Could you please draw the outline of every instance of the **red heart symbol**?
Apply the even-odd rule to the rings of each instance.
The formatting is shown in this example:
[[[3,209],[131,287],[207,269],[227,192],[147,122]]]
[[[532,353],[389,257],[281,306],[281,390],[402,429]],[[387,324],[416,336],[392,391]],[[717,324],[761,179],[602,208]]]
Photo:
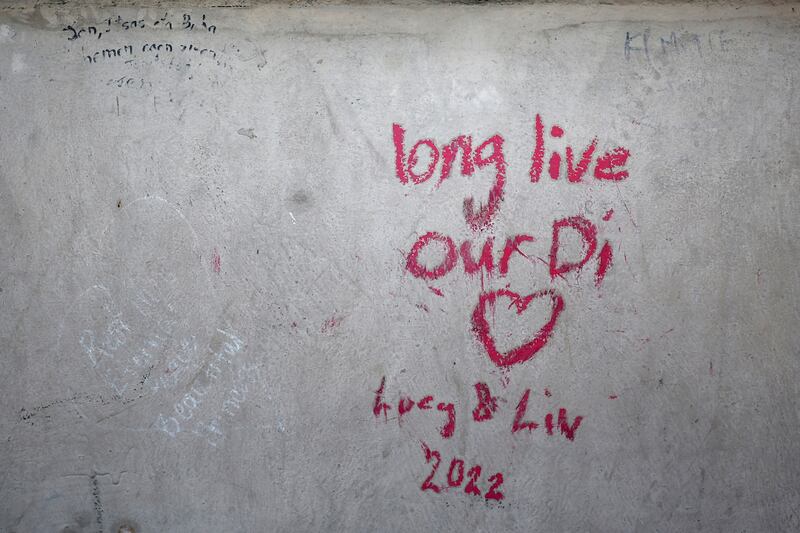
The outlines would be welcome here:
[[[515,364],[524,362],[530,359],[541,349],[546,345],[552,333],[559,315],[564,306],[563,298],[553,290],[542,290],[523,297],[515,292],[505,289],[481,293],[479,299],[472,316],[473,331],[484,346],[491,360],[499,367],[509,367]],[[511,299],[511,305],[516,305],[517,314],[522,314],[527,308],[533,299],[549,296],[551,303],[551,315],[549,321],[542,326],[532,340],[505,353],[499,352],[496,347],[495,341],[490,332],[489,324],[485,317],[487,305],[494,306],[498,297],[505,297]]]

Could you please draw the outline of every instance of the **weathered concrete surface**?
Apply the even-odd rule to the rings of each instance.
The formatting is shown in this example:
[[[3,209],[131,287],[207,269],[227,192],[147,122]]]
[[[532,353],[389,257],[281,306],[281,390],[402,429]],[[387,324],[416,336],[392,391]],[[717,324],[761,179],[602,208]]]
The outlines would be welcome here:
[[[800,150],[800,22],[797,5],[357,6],[194,8],[150,2],[151,8],[73,5],[32,8],[8,2],[0,11],[0,370],[0,528],[4,531],[116,531],[124,523],[143,531],[789,531],[800,530],[798,265]],[[507,167],[503,200],[490,228],[475,234],[461,213],[464,197],[486,203],[494,166],[462,178],[458,159],[448,180],[403,185],[396,175],[392,123],[406,128],[406,146],[429,136],[440,146],[460,134],[473,135],[474,145],[500,133]],[[548,343],[531,359],[501,371],[471,328],[479,293],[507,287],[521,294],[555,289],[565,302]],[[511,254],[507,276],[466,276],[461,262],[436,281],[417,278],[406,267],[416,239],[430,230],[472,243],[476,257],[487,235],[495,236],[495,270],[508,236],[533,235]],[[597,156],[620,145],[630,150],[626,181],[597,181],[591,167],[581,183],[549,179],[547,162],[538,184],[529,178],[536,114],[545,121],[547,153],[573,146],[577,158],[596,136]],[[598,250],[608,240],[614,260],[599,288],[595,286],[596,255],[581,272],[549,277],[552,222],[578,214],[598,226]],[[420,488],[431,469],[420,442],[441,453],[442,464],[432,482],[445,486],[452,457],[483,466],[478,488],[485,495],[493,472],[504,474],[500,503],[464,493],[464,486],[437,494]],[[546,297],[532,303],[532,321],[498,303],[491,326],[501,351],[526,341],[547,316]],[[478,381],[502,398],[492,420],[473,421]],[[436,396],[428,412],[416,407],[397,422],[399,396]],[[516,406],[530,388],[526,416],[540,427],[512,433]],[[558,428],[558,408],[583,419],[570,442]],[[375,394],[384,376],[389,419],[373,415]],[[452,401],[457,421],[451,437],[439,434],[448,413],[435,407]],[[429,268],[441,259],[432,246],[418,257]],[[566,132],[560,141],[549,136],[555,122]],[[581,253],[565,232],[564,250]],[[553,435],[548,435],[546,413],[555,413]]]

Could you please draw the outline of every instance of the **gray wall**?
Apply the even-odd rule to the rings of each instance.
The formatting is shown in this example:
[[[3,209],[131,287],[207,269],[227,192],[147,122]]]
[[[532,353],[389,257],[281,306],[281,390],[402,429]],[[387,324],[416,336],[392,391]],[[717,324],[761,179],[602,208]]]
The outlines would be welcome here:
[[[265,5],[237,8],[150,3],[150,7],[103,7],[91,2],[33,7],[9,1],[0,9],[0,399],[0,530],[11,531],[265,531],[797,531],[800,527],[798,268],[800,9],[796,4],[522,5]],[[497,135],[463,170],[461,154],[440,183],[446,144],[459,135],[471,136],[471,149]],[[421,176],[435,154],[423,146],[414,165],[407,153],[418,139],[432,139],[440,156],[430,180],[404,183],[406,166]],[[466,273],[460,248],[469,241],[476,259],[491,236],[494,270]],[[531,181],[537,114],[542,120],[542,174]],[[399,175],[393,123],[406,130]],[[467,198],[486,208],[480,222],[464,215]],[[562,157],[556,181],[548,174],[553,150]],[[497,404],[479,406],[477,390],[489,391]],[[575,167],[596,137],[584,175]],[[476,487],[466,485],[473,464],[482,466]],[[594,177],[625,170],[618,181]]]

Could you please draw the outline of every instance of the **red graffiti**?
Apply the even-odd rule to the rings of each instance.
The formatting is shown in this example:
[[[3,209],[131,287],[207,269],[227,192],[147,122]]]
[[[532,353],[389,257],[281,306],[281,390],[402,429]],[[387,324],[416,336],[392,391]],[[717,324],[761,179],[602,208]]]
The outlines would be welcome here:
[[[406,259],[406,268],[414,277],[430,280],[441,278],[451,272],[457,266],[459,254],[462,260],[464,271],[467,275],[475,275],[483,269],[489,277],[494,273],[494,262],[493,251],[494,237],[488,237],[481,250],[480,257],[476,260],[473,255],[471,241],[467,240],[462,243],[457,254],[454,241],[450,237],[434,232],[429,232],[419,237],[414,244]],[[530,258],[518,248],[524,242],[535,242],[534,236],[520,234],[507,239],[499,263],[499,274],[503,276],[507,275],[512,254],[516,253],[526,258]],[[444,247],[444,255],[437,266],[431,268],[420,264],[419,255],[424,250],[433,242],[437,242]],[[443,295],[440,290],[429,286],[430,290],[439,296]]]
[[[412,398],[405,396],[400,396],[397,406],[398,414],[398,424],[402,424],[403,420],[413,409],[416,405],[418,411],[426,411],[434,409],[432,405],[435,399],[433,395],[428,395],[415,403]],[[456,428],[456,418],[455,407],[453,403],[439,402],[435,409],[446,414],[446,420],[440,429],[440,435],[445,439],[452,437]],[[386,378],[382,376],[380,387],[375,391],[375,395],[373,407],[373,414],[377,419],[383,411],[384,420],[388,421],[387,412],[393,407],[384,400],[385,394],[385,384]]]
[[[472,150],[472,137],[461,135],[452,140],[449,144],[445,145],[442,150],[443,158],[443,164],[442,169],[437,187],[450,175],[452,164],[458,153],[460,147],[462,151],[462,164],[461,173],[465,176],[471,176],[474,170],[473,161],[471,154]]]
[[[551,279],[573,270],[580,270],[593,255],[597,246],[597,240],[596,236],[597,232],[596,226],[584,217],[578,215],[555,221],[553,225],[553,233],[550,254],[550,271]],[[584,254],[580,261],[576,262],[563,262],[559,264],[559,241],[562,228],[570,228],[576,230],[580,235],[582,239],[584,247]]]
[[[498,399],[492,396],[488,386],[486,383],[479,382],[474,385],[478,400],[478,404],[473,411],[473,419],[477,422],[491,419],[493,417],[493,413],[498,409],[497,400]]]
[[[479,146],[475,153],[475,164],[479,168],[492,164],[496,171],[495,182],[490,190],[487,205],[481,205],[476,213],[474,205],[474,200],[471,196],[463,201],[463,210],[465,219],[473,231],[484,229],[491,225],[493,217],[498,211],[503,198],[503,191],[505,180],[506,166],[502,148],[504,140],[501,136],[495,135]],[[493,150],[490,157],[482,157],[483,150],[491,144]]]
[[[445,275],[451,271],[455,266],[457,262],[457,255],[455,246],[451,238],[434,232],[428,232],[419,238],[412,248],[407,258],[407,269],[416,277],[426,279],[436,279]],[[419,264],[418,259],[419,253],[432,241],[438,241],[446,246],[445,256],[439,265],[435,268],[431,270]]]
[[[479,169],[493,165],[495,172],[494,182],[490,189],[487,202],[476,207],[474,198],[470,197],[463,200],[463,213],[468,226],[474,231],[485,229],[491,225],[503,199],[506,174],[506,165],[503,149],[504,139],[499,135],[494,135],[472,150],[472,136],[459,135],[439,150],[433,139],[423,139],[415,142],[406,158],[405,147],[405,128],[395,123],[392,128],[395,153],[395,173],[402,184],[412,183],[417,184],[424,183],[434,175],[439,161],[443,160],[437,187],[450,175],[453,163],[459,151],[461,152],[461,174],[465,176],[473,176],[476,167]],[[428,155],[427,166],[420,174],[415,170],[420,161],[419,150],[422,146],[427,147]],[[491,147],[491,154],[484,153]]]
[[[509,367],[515,364],[527,361],[546,345],[551,336],[559,315],[563,309],[564,305],[563,298],[553,290],[544,290],[535,292],[524,297],[508,289],[481,293],[472,316],[473,331],[486,350],[492,362],[499,367]],[[551,303],[551,315],[549,319],[536,333],[532,340],[504,353],[497,351],[495,340],[490,331],[489,323],[486,317],[487,306],[493,308],[499,297],[511,299],[510,307],[515,305],[517,314],[522,314],[533,299],[548,297]]]
[[[538,182],[541,176],[543,160],[545,151],[544,144],[544,127],[540,116],[538,113],[535,118],[535,147],[532,156],[532,161],[531,168],[529,172],[531,182]]]
[[[597,226],[583,216],[577,215],[554,221],[552,225],[552,238],[549,254],[549,262],[520,248],[523,244],[537,242],[533,235],[519,234],[507,238],[498,261],[495,263],[494,245],[495,239],[491,236],[487,237],[480,249],[480,255],[476,259],[472,241],[465,239],[458,248],[451,237],[435,232],[428,232],[418,238],[406,257],[406,269],[415,277],[430,281],[442,278],[453,271],[461,258],[464,273],[470,276],[485,272],[489,278],[496,272],[501,277],[505,277],[509,273],[512,257],[518,255],[532,263],[541,262],[547,265],[551,278],[560,277],[571,271],[580,271],[595,254],[597,250]],[[575,231],[581,239],[582,247],[582,255],[578,261],[567,261],[562,258],[561,238],[563,231]],[[612,263],[613,254],[607,240],[597,257],[599,263],[596,276],[598,288]],[[436,247],[426,253],[436,256],[433,267],[422,263],[419,256],[431,246]],[[438,296],[444,296],[440,289],[429,286],[427,287]]]
[[[625,165],[630,154],[629,150],[623,147],[617,147],[597,159],[594,171],[594,178],[601,180],[622,180],[628,178],[628,171],[621,168]],[[593,138],[582,152],[580,160],[576,164],[572,146],[566,146],[566,174],[569,182],[581,182],[591,163],[597,144],[597,139]],[[542,173],[545,154],[545,143],[544,126],[541,116],[536,114],[534,124],[535,143],[531,158],[531,165],[529,173],[530,181],[535,183],[539,181]],[[553,180],[558,180],[561,174],[561,154],[553,150],[548,161],[548,173]],[[564,129],[554,124],[550,130],[551,138],[561,138],[564,134]]]
[[[535,240],[533,236],[521,234],[523,235],[516,235],[512,238],[507,239],[499,266],[500,275],[504,276],[508,273],[509,263],[512,253],[516,252],[520,255],[527,258],[527,256],[519,250],[518,246],[525,242],[534,242]]]
[[[442,490],[438,485],[434,484],[432,480],[436,473],[441,461],[441,456],[437,450],[431,450],[423,441],[421,444],[423,452],[425,455],[426,463],[431,463],[433,460],[433,465],[432,470],[428,477],[424,480],[421,486],[421,490],[424,491],[429,490],[438,493]]]
[[[417,404],[418,408],[421,410],[428,410],[433,408],[428,404],[434,400],[434,396],[428,395],[421,399]]]
[[[469,275],[475,275],[482,267],[490,277],[494,268],[493,251],[493,237],[488,237],[484,244],[479,260],[475,263],[471,251],[472,242],[468,240],[462,243],[460,250],[465,272]]]
[[[628,149],[621,147],[617,147],[598,159],[597,164],[595,168],[594,175],[596,179],[618,181],[626,179],[629,175],[627,170],[620,170],[614,171],[614,167],[621,167],[625,165],[630,154]]]
[[[604,280],[605,276],[613,261],[613,252],[609,242],[605,242],[599,254],[599,259],[595,277],[595,285],[599,288]]]
[[[375,392],[376,396],[375,397],[373,409],[373,413],[375,417],[378,417],[383,410],[384,419],[388,419],[388,410],[392,408],[383,401],[383,397],[385,385],[386,380],[384,375],[381,381],[379,388]]]
[[[514,421],[512,427],[512,433],[524,430],[531,432],[539,427],[538,423],[524,420],[526,413],[530,393],[530,389],[526,389],[521,398],[517,406]],[[564,407],[559,409],[558,422],[560,431],[568,440],[573,441],[577,430],[583,420],[583,416],[576,416],[572,424],[568,424],[567,411]],[[553,435],[553,414],[548,412],[545,416],[545,430],[548,435]]]
[[[490,231],[463,241],[435,231],[424,233],[414,242],[405,258],[405,269],[415,278],[421,279],[436,296],[443,297],[442,289],[426,284],[443,278],[455,270],[461,261],[465,276],[480,276],[480,291],[471,316],[471,330],[493,364],[501,369],[500,384],[505,388],[510,382],[508,369],[532,359],[549,343],[565,305],[564,298],[553,286],[563,283],[575,289],[567,275],[573,272],[578,282],[584,268],[592,261],[595,286],[599,289],[613,266],[614,250],[606,235],[598,236],[598,225],[579,214],[553,220],[549,256],[546,242],[540,243],[531,234],[497,235]],[[492,228],[504,201],[508,168],[504,152],[505,140],[500,134],[491,135],[482,142],[469,135],[457,135],[444,145],[431,138],[407,138],[407,132],[399,123],[393,123],[392,134],[395,156],[395,173],[401,185],[413,187],[428,185],[434,191],[441,189],[454,170],[463,177],[487,178],[488,195],[482,203],[471,196],[462,199],[463,217],[469,229],[475,234]],[[561,124],[546,125],[537,113],[533,121],[535,139],[530,161],[529,179],[533,183],[539,182],[546,167],[550,180],[580,183],[590,179],[619,182],[629,177],[627,166],[631,153],[627,148],[619,146],[604,153],[595,135],[573,142]],[[504,418],[516,440],[526,433],[573,441],[585,417],[576,415],[570,422],[566,408],[554,406],[550,389],[544,388],[544,397],[532,396],[530,387],[524,390],[515,404],[506,405],[505,397],[493,395],[487,382],[474,383],[476,403],[471,406],[472,420],[477,423],[493,420],[489,428]],[[462,458],[453,457],[445,474],[438,474],[443,455],[422,443],[425,460],[431,470],[420,486],[422,491],[441,494],[463,488],[463,493],[490,501],[502,501],[504,477],[500,471],[488,477],[488,487],[481,483],[482,466],[474,464],[469,469]],[[397,424],[412,423],[431,416],[437,417],[439,437],[446,440],[454,437],[457,426],[456,402],[443,401],[430,393],[417,401],[406,395],[397,395]],[[497,278],[506,278],[512,265],[517,269],[526,264],[538,269],[547,268],[551,288],[540,288],[525,295],[514,291],[508,285],[496,290]],[[523,340],[509,350],[500,342],[510,337],[496,321],[506,308],[495,308],[507,303],[522,331],[516,332]],[[386,397],[386,380],[384,376],[375,394],[372,409],[374,417],[388,422],[391,403]],[[537,401],[548,402],[549,412],[536,412]],[[608,207],[602,217],[602,222],[610,222],[615,210]],[[415,307],[429,314],[430,308],[420,301]],[[623,199],[622,204],[630,216],[630,211]]]
[[[517,406],[515,416],[512,427],[512,433],[515,433],[523,429],[526,429],[530,432],[538,427],[537,422],[523,421],[527,409],[527,405],[530,393],[530,389],[526,389]]]
[[[472,412],[472,418],[477,424],[496,418],[501,411],[500,404],[507,401],[501,395],[494,396],[486,382],[476,382],[474,386],[477,402]],[[556,427],[567,440],[573,441],[578,430],[584,420],[584,416],[576,416],[570,424],[566,408],[559,407],[557,419],[553,412],[546,412],[542,418],[546,435],[553,436]],[[525,388],[516,405],[510,426],[512,435],[526,430],[530,434],[542,425],[537,421],[529,418],[528,413],[531,402],[531,388]],[[397,405],[398,417],[398,424],[402,425],[405,418],[415,407],[420,411],[429,411],[434,409],[434,395],[429,395],[416,402],[408,396],[400,395]],[[435,410],[446,414],[445,422],[439,429],[439,435],[444,439],[449,439],[454,436],[456,428],[456,407],[454,403],[438,402]],[[389,422],[386,413],[393,407],[384,401],[386,380],[383,376],[380,386],[376,392],[372,410],[374,417],[379,418],[383,411],[384,421]],[[545,389],[545,397],[551,397],[549,390]],[[617,395],[611,395],[608,399],[616,399]]]
[[[431,471],[420,486],[422,491],[428,491],[439,494],[443,491],[460,487],[464,481],[464,460],[454,456],[450,463],[446,478],[447,485],[433,483],[441,462],[441,454],[436,450],[432,450],[423,441],[421,445],[425,458],[426,464],[431,464]],[[484,494],[479,486],[482,469],[481,465],[473,465],[467,473],[467,482],[463,493],[479,497],[483,496],[487,500],[500,501],[504,499],[504,493],[499,490],[505,480],[503,474],[498,472],[487,478],[490,485]]]
[[[447,413],[447,422],[441,427],[440,432],[441,436],[445,439],[452,437],[455,429],[455,411],[454,406],[451,402],[446,404],[442,402],[437,405],[437,409]]]
[[[561,433],[570,441],[574,441],[574,436],[583,419],[583,416],[576,416],[571,426],[567,420],[567,410],[561,407],[559,410],[558,422]]]
[[[405,396],[401,396],[398,403],[398,423],[402,423],[402,417],[414,407],[415,405],[414,401],[409,397]]]
[[[434,142],[429,139],[424,139],[417,142],[413,147],[406,163],[404,152],[404,138],[405,130],[397,124],[393,124],[393,136],[396,153],[396,171],[401,183],[408,183],[409,175],[414,183],[418,184],[428,180],[432,176],[439,158],[439,152]],[[431,160],[425,173],[419,175],[414,173],[413,169],[418,161],[417,151],[422,144],[428,146],[431,152]]]
[[[460,486],[463,481],[464,475],[464,461],[460,459],[454,458],[451,462],[447,477],[448,482],[448,486],[452,487],[456,487]],[[457,472],[458,477],[454,478],[453,473]]]
[[[573,151],[571,146],[566,146],[567,173],[568,182],[580,182],[589,165],[597,143],[597,139],[593,139],[586,149],[585,149],[577,166],[573,167]]]
[[[549,167],[548,172],[552,180],[557,180],[560,173],[560,154],[554,152],[551,156],[549,163]]]

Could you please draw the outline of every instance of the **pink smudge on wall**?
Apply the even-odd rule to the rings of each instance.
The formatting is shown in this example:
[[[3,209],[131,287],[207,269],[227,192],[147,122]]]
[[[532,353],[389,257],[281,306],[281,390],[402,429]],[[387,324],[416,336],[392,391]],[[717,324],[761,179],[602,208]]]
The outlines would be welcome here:
[[[432,286],[428,286],[429,290],[439,297],[444,297],[444,293],[439,289]]]
[[[216,248],[214,248],[212,256],[212,268],[215,273],[219,274],[221,271],[221,258]]]
[[[333,315],[324,322],[320,331],[324,333],[334,329],[340,325],[343,319],[342,317],[338,317],[335,315]]]

